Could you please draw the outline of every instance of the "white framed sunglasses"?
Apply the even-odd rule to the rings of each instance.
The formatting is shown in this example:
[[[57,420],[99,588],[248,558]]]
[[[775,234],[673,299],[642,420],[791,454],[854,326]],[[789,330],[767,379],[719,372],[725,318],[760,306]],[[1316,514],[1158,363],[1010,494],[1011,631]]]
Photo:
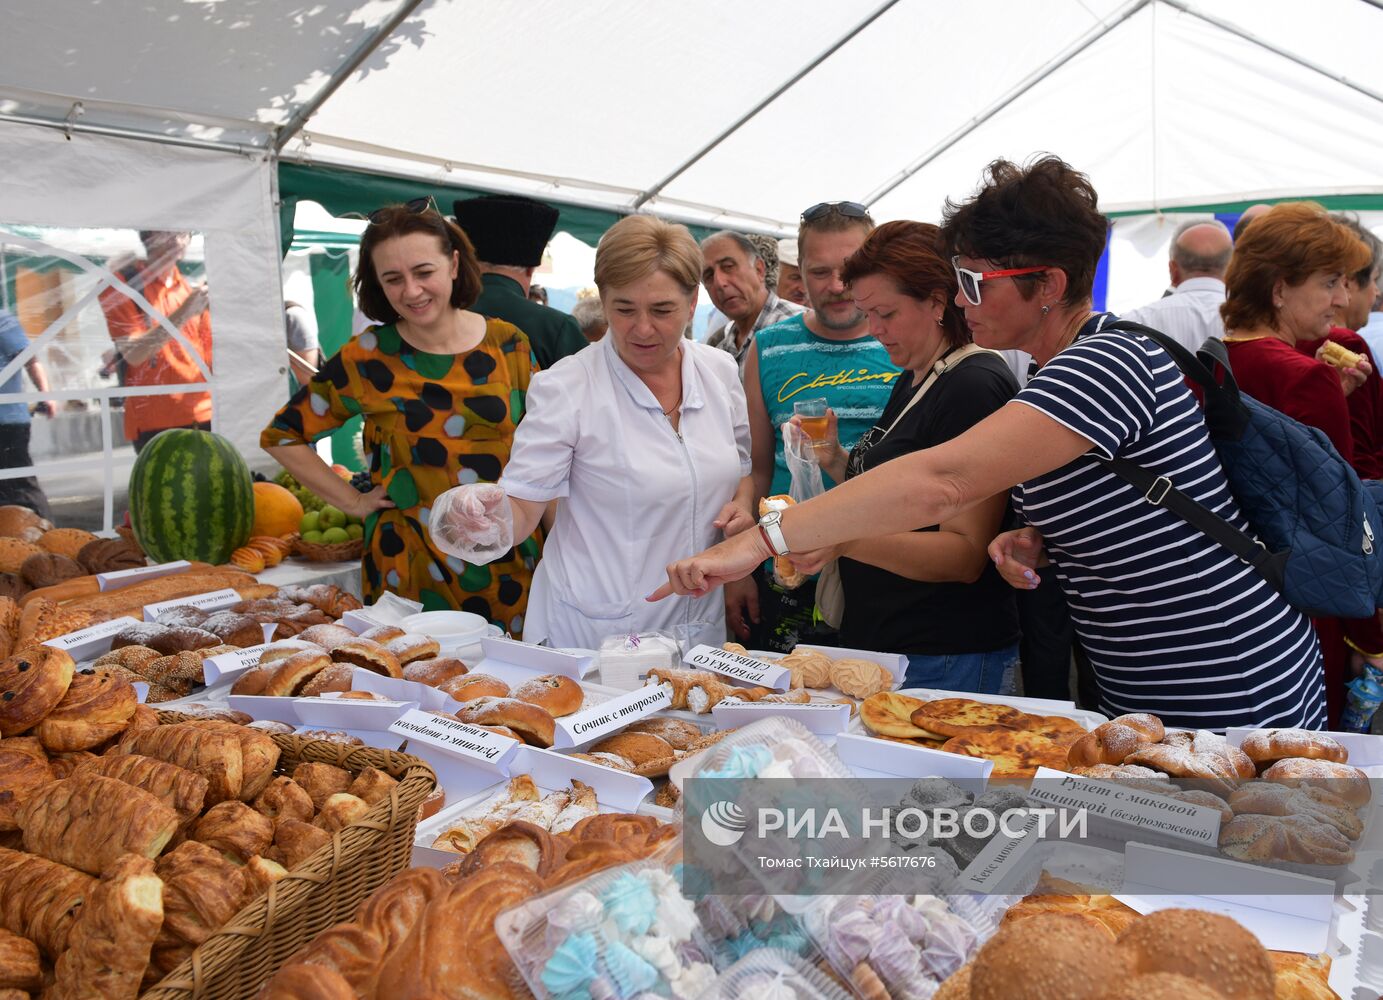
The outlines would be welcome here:
[[[977,271],[964,268],[958,265],[958,255],[950,258],[961,290],[967,301],[972,305],[981,305],[981,284],[985,281],[1005,277],[1014,277],[1048,271],[1049,266],[1040,266],[989,271]]]

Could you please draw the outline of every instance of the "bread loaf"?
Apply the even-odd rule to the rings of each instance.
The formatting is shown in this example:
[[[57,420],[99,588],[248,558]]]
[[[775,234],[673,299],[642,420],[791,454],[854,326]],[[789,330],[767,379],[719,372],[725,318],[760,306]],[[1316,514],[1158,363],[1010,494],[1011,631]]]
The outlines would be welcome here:
[[[176,812],[145,790],[93,773],[84,773],[44,786],[33,793],[21,809],[18,818],[26,850],[96,876],[123,854],[130,853],[149,858],[157,857],[177,829],[180,820]]]
[[[151,950],[163,922],[162,883],[153,872],[153,862],[147,858],[127,855],[115,862],[84,904],[70,936],[68,950],[57,959],[53,987],[44,995],[52,1000],[86,1000],[97,996],[105,1000],[135,1000],[149,962]]]

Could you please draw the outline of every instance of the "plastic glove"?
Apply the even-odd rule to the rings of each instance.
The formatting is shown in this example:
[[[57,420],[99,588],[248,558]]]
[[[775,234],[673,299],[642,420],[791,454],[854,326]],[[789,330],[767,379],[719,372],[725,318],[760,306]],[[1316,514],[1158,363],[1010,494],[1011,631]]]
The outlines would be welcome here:
[[[508,498],[502,488],[494,484],[469,484],[456,487],[438,495],[432,506],[428,528],[434,544],[439,551],[477,565],[491,562],[507,553],[514,545],[512,511]]]

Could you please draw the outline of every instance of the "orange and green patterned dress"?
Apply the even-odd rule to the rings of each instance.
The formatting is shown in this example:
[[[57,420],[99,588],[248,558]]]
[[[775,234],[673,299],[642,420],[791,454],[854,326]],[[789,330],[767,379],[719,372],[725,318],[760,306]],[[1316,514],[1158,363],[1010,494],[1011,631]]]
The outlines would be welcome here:
[[[366,519],[361,583],[366,601],[371,603],[386,591],[421,602],[426,610],[458,609],[478,614],[516,635],[521,633],[533,568],[539,555],[539,535],[533,535],[500,560],[479,567],[442,554],[433,547],[427,530],[429,509],[436,496],[458,484],[497,481],[510,453],[514,431],[524,412],[525,396],[534,368],[528,338],[510,323],[488,318],[485,339],[474,349],[462,355],[440,355],[414,350],[392,325],[374,326],[351,340],[279,411],[261,437],[261,447],[310,444],[358,414],[364,414],[363,438],[373,484],[383,485],[397,508],[381,510]]]

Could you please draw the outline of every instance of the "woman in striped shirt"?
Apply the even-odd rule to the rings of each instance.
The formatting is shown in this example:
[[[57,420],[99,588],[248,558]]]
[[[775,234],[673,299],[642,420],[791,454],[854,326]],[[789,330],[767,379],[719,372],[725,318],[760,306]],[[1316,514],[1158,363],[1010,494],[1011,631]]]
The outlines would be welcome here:
[[[1321,654],[1310,624],[1247,565],[1107,470],[1101,460],[1118,455],[1141,464],[1247,531],[1210,441],[1199,408],[1171,357],[1147,338],[1102,329],[1113,317],[1092,312],[1090,292],[1108,226],[1088,179],[1053,156],[1022,168],[1003,160],[989,165],[985,186],[967,203],[948,203],[943,238],[951,248],[961,290],[957,298],[977,345],[997,350],[1019,349],[1032,355],[1040,369],[1015,399],[959,437],[935,447],[895,459],[781,515],[781,519],[669,567],[669,584],[656,593],[697,593],[744,575],[761,560],[784,550],[805,552],[851,540],[939,523],[1008,487],[1024,526],[998,536],[989,551],[1004,578],[1016,587],[1035,588],[1039,573],[1055,573],[1100,685],[1103,712],[1157,712],[1168,724],[1214,729],[1236,726],[1324,727],[1325,711]]]

